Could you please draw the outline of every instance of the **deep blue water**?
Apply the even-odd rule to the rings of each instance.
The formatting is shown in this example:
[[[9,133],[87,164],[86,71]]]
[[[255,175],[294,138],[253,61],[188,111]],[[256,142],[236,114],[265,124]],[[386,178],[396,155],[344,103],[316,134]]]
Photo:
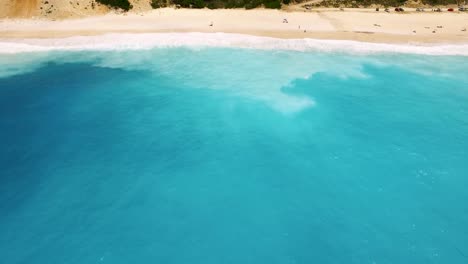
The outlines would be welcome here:
[[[377,263],[468,263],[468,64],[466,58],[399,55],[352,55],[224,49],[160,49],[147,51],[51,53],[0,55],[0,86],[0,263],[78,263],[198,263],[208,264],[233,263],[280,264],[303,263]]]

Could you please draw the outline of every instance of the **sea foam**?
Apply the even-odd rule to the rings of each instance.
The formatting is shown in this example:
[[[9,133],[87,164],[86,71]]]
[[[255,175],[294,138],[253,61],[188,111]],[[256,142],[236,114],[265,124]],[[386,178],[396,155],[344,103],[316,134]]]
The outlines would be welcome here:
[[[366,67],[385,68],[398,67],[417,74],[428,76],[438,76],[446,78],[460,78],[459,73],[465,69],[461,58],[450,56],[421,56],[421,54],[442,55],[457,55],[468,56],[468,45],[428,46],[377,44],[347,41],[301,39],[279,39],[235,34],[215,33],[158,33],[156,34],[110,34],[98,36],[80,36],[56,39],[12,39],[0,40],[0,78],[31,72],[49,63],[85,63],[96,67],[140,71],[169,78],[183,86],[195,79],[201,82],[200,89],[223,90],[231,94],[260,101],[283,113],[297,113],[318,104],[312,96],[299,93],[291,93],[287,91],[297,81],[312,78],[318,73],[341,79],[351,78],[355,80],[373,78]],[[200,65],[210,65],[210,67],[200,67]],[[217,47],[221,49],[204,49]],[[312,51],[302,53],[297,51]]]
[[[447,55],[468,56],[468,44],[425,44],[393,44],[371,43],[343,40],[293,39],[282,39],[238,34],[218,33],[197,33],[156,33],[134,34],[108,34],[97,36],[79,36],[64,38],[40,39],[0,39],[0,54],[6,54],[30,52],[38,52],[62,50],[67,51],[94,50],[98,51],[109,50],[133,50],[172,47],[217,47],[274,50],[308,51],[331,52],[342,52],[356,54],[393,53],[447,56]]]

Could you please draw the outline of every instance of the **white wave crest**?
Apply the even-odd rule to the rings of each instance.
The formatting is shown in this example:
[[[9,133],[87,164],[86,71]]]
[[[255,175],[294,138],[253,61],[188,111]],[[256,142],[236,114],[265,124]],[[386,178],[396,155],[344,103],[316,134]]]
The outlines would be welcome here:
[[[48,39],[0,39],[0,54],[6,54],[30,52],[37,52],[63,50],[69,51],[88,50],[132,50],[171,47],[226,47],[273,50],[311,51],[330,52],[342,52],[354,54],[395,53],[430,55],[447,55],[468,56],[468,44],[443,44],[433,45],[411,44],[385,44],[340,40],[296,39],[281,39],[237,34],[219,33],[148,33],[144,34],[109,34],[97,36],[79,36],[66,38]]]

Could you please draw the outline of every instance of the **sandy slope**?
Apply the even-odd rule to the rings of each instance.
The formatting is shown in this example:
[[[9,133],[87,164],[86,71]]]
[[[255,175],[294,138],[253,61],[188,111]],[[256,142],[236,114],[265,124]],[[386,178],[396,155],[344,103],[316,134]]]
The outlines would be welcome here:
[[[38,17],[48,19],[58,19],[84,17],[108,13],[109,12],[115,12],[104,6],[99,4],[94,0],[0,0],[0,18],[36,18]],[[139,12],[152,10],[148,0],[130,0],[133,6],[133,12]]]
[[[134,33],[147,32],[216,32],[237,33],[284,38],[302,38],[339,39],[392,43],[425,42],[468,43],[468,31],[462,31],[468,28],[468,13],[409,13],[402,14],[377,12],[370,10],[351,10],[341,11],[324,9],[318,12],[289,12],[259,9],[251,10],[195,10],[166,8],[143,13],[113,14],[84,18],[53,21],[40,19],[27,20],[9,19],[0,20],[0,38],[62,37],[78,35],[91,35],[122,32]],[[289,23],[282,23],[286,17]]]
[[[14,1],[12,7],[12,15],[16,17],[29,17],[34,15],[37,9],[39,0],[24,0],[22,1]]]

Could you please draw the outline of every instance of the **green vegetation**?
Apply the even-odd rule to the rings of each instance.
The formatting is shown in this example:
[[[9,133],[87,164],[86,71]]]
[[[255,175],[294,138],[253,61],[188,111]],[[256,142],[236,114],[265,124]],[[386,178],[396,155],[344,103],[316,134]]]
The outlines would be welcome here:
[[[166,4],[165,6],[166,1],[154,0],[152,0],[150,4],[153,9],[162,8],[162,7],[166,7]]]
[[[224,8],[242,8],[251,9],[259,7],[263,7],[273,9],[280,9],[283,4],[286,5],[291,3],[291,0],[151,0],[150,4],[154,9],[174,5],[186,8],[207,8],[211,9]],[[373,5],[378,5],[388,7],[393,7],[404,6],[407,0],[325,0],[318,3],[307,5],[313,7],[345,7],[349,8],[366,7]],[[119,8],[127,11],[133,7],[128,0],[95,0],[98,2],[113,8]],[[439,5],[458,4],[459,0],[421,0],[422,3],[428,5]],[[303,2],[307,0],[296,0],[292,2]]]
[[[96,2],[103,4],[112,8],[119,9],[119,8],[126,11],[130,10],[133,7],[128,0],[96,0]]]
[[[368,7],[372,5],[388,7],[394,7],[403,6],[409,1],[405,0],[324,0],[324,1],[310,5],[308,6],[317,7],[333,7],[337,8],[340,7],[353,8],[364,7]],[[432,5],[441,5],[458,4],[459,0],[421,0],[421,4]]]
[[[263,3],[265,8],[276,9],[280,9],[281,7],[281,2],[277,0],[273,0]]]
[[[458,4],[458,5],[462,3],[464,1],[456,0],[423,0],[421,1],[425,4],[432,5],[443,5]]]
[[[171,4],[170,0],[151,0],[150,4],[153,9],[168,7],[170,4],[171,6]]]
[[[334,8],[343,7],[349,8],[368,7],[374,5],[388,7],[396,7],[403,6],[409,1],[405,0],[324,0],[324,1],[310,5],[310,6],[315,7],[336,7]],[[458,4],[459,0],[421,0],[421,4],[432,5],[441,5]]]
[[[170,0],[169,2],[165,0],[151,0],[151,6],[154,8],[158,8],[165,7],[169,5],[176,5],[185,8],[207,8],[211,9],[226,8],[242,8],[251,9],[259,7],[271,8],[272,9],[280,9],[282,4],[289,4],[290,0],[233,0]]]

